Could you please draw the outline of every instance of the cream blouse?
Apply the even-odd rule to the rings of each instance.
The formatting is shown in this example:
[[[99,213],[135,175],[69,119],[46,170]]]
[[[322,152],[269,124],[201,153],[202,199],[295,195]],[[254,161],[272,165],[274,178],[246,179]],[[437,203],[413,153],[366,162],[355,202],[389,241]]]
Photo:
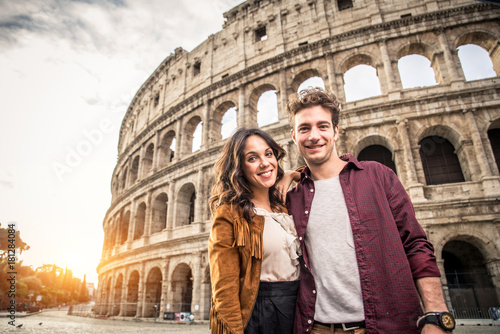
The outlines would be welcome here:
[[[300,247],[292,216],[285,213],[271,213],[264,209],[260,208],[255,208],[255,213],[260,216],[265,216],[265,221],[263,235],[263,249],[262,264],[260,280],[269,282],[280,281],[289,281],[298,280],[300,272],[298,257],[301,253]]]

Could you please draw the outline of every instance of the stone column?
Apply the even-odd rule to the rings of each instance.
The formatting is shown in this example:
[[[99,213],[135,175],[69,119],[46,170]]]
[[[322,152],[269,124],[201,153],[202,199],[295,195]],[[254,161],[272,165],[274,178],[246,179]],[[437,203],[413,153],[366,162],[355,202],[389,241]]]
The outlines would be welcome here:
[[[411,146],[408,133],[407,124],[407,119],[397,121],[398,133],[400,138],[405,164],[406,174],[406,178],[407,182],[406,187],[408,189],[410,197],[414,202],[419,202],[426,201],[423,190],[423,185],[418,182],[416,175],[416,171],[414,163],[414,157],[412,153]]]
[[[145,282],[145,275],[146,275],[145,271],[145,267],[144,262],[141,267],[140,272],[138,288],[137,309],[135,318],[141,318],[143,317],[143,313],[145,300],[145,295],[146,295],[144,290],[146,286]]]
[[[194,259],[193,264],[193,289],[191,309],[191,313],[195,313],[195,316],[199,319],[201,315],[200,313],[201,293],[201,288],[203,277],[201,267],[201,260],[202,254],[200,251]]]
[[[168,312],[167,307],[167,295],[169,283],[170,281],[168,276],[169,272],[169,260],[168,258],[164,260],[165,264],[162,269],[162,278],[163,276],[162,283],[161,299],[160,312],[160,316],[161,320],[163,318],[163,314],[164,312]]]
[[[246,117],[245,112],[246,114],[245,105],[245,86],[243,83],[239,88],[239,94],[237,116],[238,128],[241,128],[246,126]]]
[[[193,232],[198,233],[203,231],[203,218],[202,220],[203,212],[202,208],[204,203],[203,198],[203,186],[204,182],[203,177],[203,171],[204,170],[200,169],[197,174],[196,192],[195,205],[194,220],[193,224],[194,230]]]
[[[155,138],[155,147],[153,157],[152,165],[151,167],[154,172],[158,167],[159,160],[160,156],[160,143],[161,145],[160,131],[156,131]]]
[[[174,218],[175,202],[174,198],[175,194],[175,181],[171,181],[169,185],[168,194],[168,201],[167,222],[166,227],[167,231],[171,231],[173,229],[174,225]]]
[[[135,200],[131,203],[130,211],[129,224],[126,246],[127,250],[131,249],[131,245],[133,241],[134,231],[135,231],[136,215],[137,204]]]
[[[283,69],[279,72],[279,82],[280,86],[279,91],[279,103],[280,105],[278,113],[279,118],[280,122],[282,119],[287,120],[288,118],[287,107],[288,96],[287,92],[286,71],[287,70]]]
[[[152,204],[152,191],[147,192],[146,201],[146,210],[145,214],[144,231],[143,235],[144,239],[144,244],[147,244],[149,241],[149,236],[151,235],[152,215],[152,209],[153,211]]]
[[[449,81],[452,83],[460,80],[455,63],[453,60],[452,54],[451,54],[449,45],[445,34],[443,30],[439,28],[436,32],[440,46],[443,51],[443,54],[448,73],[450,77],[449,76]]]
[[[181,119],[177,119],[176,130],[176,144],[174,157],[172,161],[172,162],[176,162],[180,159],[184,152],[182,152],[182,121]]]
[[[202,151],[208,148],[210,142],[209,138],[210,128],[210,113],[211,115],[210,106],[210,101],[207,100],[204,105],[203,115],[202,136],[202,140],[200,148]]]
[[[333,55],[332,53],[327,53],[325,56],[326,60],[326,64],[328,79],[325,83],[325,89],[329,91],[336,95],[338,98],[338,90],[335,78],[334,64]]]
[[[400,90],[402,86],[399,79],[395,75],[392,67],[392,63],[390,59],[387,47],[386,41],[385,39],[378,42],[380,50],[383,63],[386,80],[388,91],[388,95],[390,100],[396,100],[401,98]]]

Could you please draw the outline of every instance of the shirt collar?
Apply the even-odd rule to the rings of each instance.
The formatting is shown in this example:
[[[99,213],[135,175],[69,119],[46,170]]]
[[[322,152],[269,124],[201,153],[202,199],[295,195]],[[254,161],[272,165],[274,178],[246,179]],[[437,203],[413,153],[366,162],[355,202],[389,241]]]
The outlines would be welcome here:
[[[340,155],[340,159],[347,162],[347,165],[345,169],[354,168],[359,170],[363,170],[364,168],[360,162],[352,155],[352,154],[348,153],[341,156]],[[301,181],[302,181],[306,178],[312,179],[311,178],[311,173],[309,167],[306,165],[298,168],[295,170],[301,173]]]

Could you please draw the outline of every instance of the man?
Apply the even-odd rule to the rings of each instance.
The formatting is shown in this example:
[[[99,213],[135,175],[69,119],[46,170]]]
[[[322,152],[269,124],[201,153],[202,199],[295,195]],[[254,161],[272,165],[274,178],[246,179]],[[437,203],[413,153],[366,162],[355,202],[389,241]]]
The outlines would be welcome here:
[[[443,333],[454,329],[454,319],[448,312],[443,296],[433,248],[415,217],[413,206],[401,183],[391,169],[376,162],[359,162],[350,154],[338,157],[336,147],[338,133],[339,105],[334,95],[316,88],[303,91],[290,97],[287,107],[292,127],[291,136],[308,165],[301,171],[299,184],[287,194],[287,205],[294,218],[303,254],[301,262],[301,283],[297,304],[295,323],[295,333],[377,333],[384,334]],[[419,294],[427,316],[422,316]]]

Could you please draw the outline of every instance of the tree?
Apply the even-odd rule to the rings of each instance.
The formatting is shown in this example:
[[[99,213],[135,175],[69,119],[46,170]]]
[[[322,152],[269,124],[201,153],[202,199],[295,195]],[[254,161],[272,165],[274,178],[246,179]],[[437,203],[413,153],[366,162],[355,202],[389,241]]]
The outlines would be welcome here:
[[[6,259],[11,256],[16,256],[22,253],[22,251],[28,250],[31,248],[20,238],[20,231],[15,229],[15,223],[8,224],[5,228],[1,227],[2,224],[0,222],[0,260]],[[9,250],[11,251],[9,254]]]

